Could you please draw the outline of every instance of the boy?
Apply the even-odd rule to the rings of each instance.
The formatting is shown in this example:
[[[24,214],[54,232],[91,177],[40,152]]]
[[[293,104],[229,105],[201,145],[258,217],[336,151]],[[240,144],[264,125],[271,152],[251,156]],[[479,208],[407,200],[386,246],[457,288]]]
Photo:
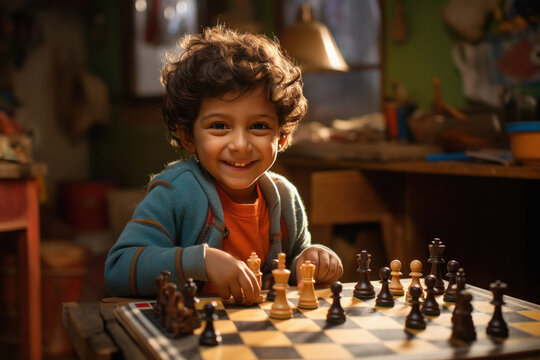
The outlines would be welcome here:
[[[117,296],[150,296],[156,293],[156,278],[162,270],[170,270],[172,282],[184,282],[188,277],[205,283],[203,292],[216,292],[226,300],[232,296],[237,303],[253,303],[261,291],[257,280],[245,263],[253,250],[262,260],[261,271],[268,273],[270,261],[280,252],[286,252],[288,267],[291,271],[291,284],[300,279],[300,265],[308,259],[318,267],[314,278],[318,284],[330,284],[341,276],[343,271],[340,259],[325,246],[311,244],[304,207],[294,186],[281,176],[267,172],[274,162],[279,151],[285,148],[292,132],[307,110],[307,102],[302,93],[301,71],[281,51],[277,44],[260,35],[238,33],[221,26],[205,29],[203,34],[183,36],[179,53],[168,54],[161,78],[165,91],[162,113],[168,127],[168,135],[172,144],[193,154],[189,160],[172,163],[164,171],[153,178],[148,187],[148,192],[108,255],[105,266],[105,282],[110,293]]]

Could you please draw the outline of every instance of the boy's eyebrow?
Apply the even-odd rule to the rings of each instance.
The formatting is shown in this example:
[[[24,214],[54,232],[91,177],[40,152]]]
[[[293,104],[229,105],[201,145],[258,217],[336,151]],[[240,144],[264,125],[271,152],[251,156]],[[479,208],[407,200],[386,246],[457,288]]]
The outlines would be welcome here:
[[[201,120],[205,120],[209,118],[216,117],[226,117],[231,116],[225,113],[217,112],[213,112],[205,114],[201,117]],[[263,117],[272,118],[277,118],[277,115],[276,115],[269,113],[259,113],[257,114],[256,114],[252,117]]]
[[[223,113],[215,112],[211,112],[213,113],[208,113],[202,116],[202,119],[205,119],[216,116],[225,116],[225,114]]]
[[[277,118],[277,116],[273,114],[269,113],[261,113],[256,115],[259,117],[264,117],[273,118]]]

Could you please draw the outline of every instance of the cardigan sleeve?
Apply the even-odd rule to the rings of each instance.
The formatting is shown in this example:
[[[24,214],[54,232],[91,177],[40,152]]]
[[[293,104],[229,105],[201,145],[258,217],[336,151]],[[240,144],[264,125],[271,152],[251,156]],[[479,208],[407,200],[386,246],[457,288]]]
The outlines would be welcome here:
[[[149,185],[149,192],[137,207],[132,217],[109,252],[105,265],[105,284],[109,293],[114,296],[148,296],[155,295],[157,289],[156,278],[164,270],[171,271],[171,281],[177,283],[185,282],[186,278],[192,278],[196,280],[206,280],[204,261],[206,248],[205,244],[196,245],[194,239],[182,239],[182,227],[185,215],[185,207],[179,205],[182,201],[190,203],[183,190],[174,188],[170,183],[160,180],[159,184]]]

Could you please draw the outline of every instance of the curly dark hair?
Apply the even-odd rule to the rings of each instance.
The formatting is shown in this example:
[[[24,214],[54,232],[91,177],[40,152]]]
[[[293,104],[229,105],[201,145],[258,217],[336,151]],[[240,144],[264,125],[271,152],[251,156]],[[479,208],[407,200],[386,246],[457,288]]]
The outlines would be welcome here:
[[[205,28],[202,34],[189,34],[182,37],[176,50],[167,54],[165,63],[161,71],[161,82],[165,89],[164,100],[161,111],[168,128],[167,136],[171,144],[178,148],[182,148],[178,133],[178,129],[191,139],[193,132],[193,124],[197,117],[202,99],[210,97],[220,97],[231,92],[237,92],[239,97],[259,86],[263,86],[268,99],[275,105],[280,127],[280,135],[290,135],[307,112],[307,101],[302,92],[303,83],[300,69],[294,62],[281,48],[276,40],[272,41],[263,35],[237,32],[222,25]]]

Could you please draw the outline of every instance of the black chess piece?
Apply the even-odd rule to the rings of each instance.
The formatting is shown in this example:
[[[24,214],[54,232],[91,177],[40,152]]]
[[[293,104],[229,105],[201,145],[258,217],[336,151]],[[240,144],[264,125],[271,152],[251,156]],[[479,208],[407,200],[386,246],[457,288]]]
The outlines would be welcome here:
[[[331,285],[332,297],[333,301],[327,313],[327,319],[326,317],[327,322],[334,323],[341,323],[345,322],[346,318],[345,313],[341,305],[340,299],[341,297],[342,286],[341,282],[337,281]]]
[[[411,298],[410,302],[411,306],[411,310],[405,321],[405,327],[413,329],[426,329],[426,323],[424,318],[420,310],[420,301],[419,299],[422,293],[422,289],[415,284],[409,291]]]
[[[394,307],[394,301],[393,296],[389,290],[389,286],[391,273],[391,269],[388,267],[382,267],[379,272],[380,278],[381,288],[379,293],[377,296],[375,303],[376,306],[385,307]]]
[[[431,273],[433,275],[436,277],[436,283],[434,287],[434,294],[437,295],[443,294],[445,290],[444,283],[441,272],[442,267],[445,261],[442,257],[442,255],[445,249],[445,246],[439,238],[434,238],[431,244],[428,245],[430,256],[428,262],[432,264]]]
[[[434,291],[434,287],[436,283],[436,277],[430,273],[425,279],[426,290],[427,294],[424,302],[422,306],[421,311],[424,315],[439,316],[440,314],[440,308],[438,303],[435,297]]]
[[[221,343],[222,339],[219,330],[214,330],[214,321],[215,317],[214,312],[216,304],[215,302],[210,302],[204,305],[205,320],[206,324],[204,329],[200,336],[199,341],[199,345],[210,346],[215,346]]]
[[[359,279],[354,289],[353,294],[356,298],[367,299],[375,297],[375,292],[374,287],[371,283],[369,277],[370,271],[369,265],[371,260],[371,256],[366,250],[362,250],[357,256],[357,262],[359,266],[357,270],[359,273]]]
[[[459,268],[459,264],[458,262],[454,260],[450,260],[447,264],[447,268],[448,274],[447,272],[446,276],[448,279],[448,285],[445,292],[443,297],[443,301],[448,302],[455,302],[456,300],[456,294],[454,289],[452,289],[452,285],[456,284],[456,275],[457,271]]]
[[[174,298],[176,294],[177,288],[176,284],[172,283],[168,283],[163,287],[162,292],[160,299],[160,315],[159,313],[161,323],[166,325],[167,317],[167,308],[170,301]]]
[[[466,284],[466,274],[463,268],[459,268],[455,275],[456,284],[452,286],[453,291],[455,294],[456,301],[456,305],[454,308],[451,319],[452,323],[454,323],[454,317],[456,312],[457,306],[458,301],[459,303],[459,297],[460,297],[463,290],[465,290]]]
[[[463,290],[459,295],[454,312],[452,331],[452,339],[460,340],[469,343],[476,340],[476,333],[472,317],[472,313],[473,309],[471,304],[472,296],[470,293]]]
[[[266,296],[266,300],[269,301],[275,301],[276,291],[274,288],[275,281],[272,275],[270,278],[270,285],[269,290]],[[272,259],[269,264],[270,269],[270,273],[271,275],[273,270],[277,269],[278,265],[278,259]]]
[[[191,311],[193,318],[193,322],[196,328],[200,327],[201,323],[200,315],[196,309],[196,304],[200,300],[195,296],[197,291],[197,286],[195,282],[194,282],[192,278],[188,278],[186,282],[183,285],[181,289],[184,299],[184,306]]]
[[[486,333],[491,336],[495,337],[504,338],[508,338],[508,328],[506,323],[502,315],[502,305],[505,304],[503,300],[503,294],[507,288],[507,284],[497,279],[496,281],[490,284],[490,290],[493,294],[493,299],[491,302],[495,307],[492,319],[490,320],[486,329]]]
[[[161,299],[163,295],[165,286],[169,283],[170,278],[171,274],[168,270],[163,270],[160,274],[160,275],[156,277],[157,293],[156,302],[154,306],[154,309],[157,315],[161,316],[162,312],[162,304],[163,304]]]

